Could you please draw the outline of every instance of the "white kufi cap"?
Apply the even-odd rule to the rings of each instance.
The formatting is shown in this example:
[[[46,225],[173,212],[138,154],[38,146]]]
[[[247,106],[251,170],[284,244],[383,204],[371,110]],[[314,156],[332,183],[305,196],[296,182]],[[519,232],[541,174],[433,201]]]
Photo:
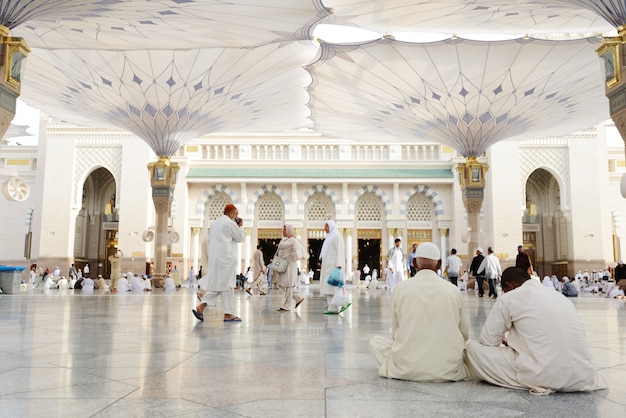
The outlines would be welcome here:
[[[441,259],[440,249],[435,244],[428,242],[426,242],[421,244],[417,247],[415,257],[418,258],[424,258],[433,260],[437,261]]]

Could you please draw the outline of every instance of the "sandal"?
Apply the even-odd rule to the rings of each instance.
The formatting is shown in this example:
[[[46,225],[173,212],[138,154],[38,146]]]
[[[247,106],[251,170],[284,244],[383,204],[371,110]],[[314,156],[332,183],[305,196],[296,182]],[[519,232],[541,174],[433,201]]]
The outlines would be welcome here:
[[[351,305],[351,303],[348,303],[348,304],[340,309],[339,313],[343,312],[348,309]]]
[[[203,314],[202,314],[198,312],[194,309],[193,308],[192,312],[196,319],[203,321],[204,319]]]
[[[295,309],[296,307],[297,309],[304,300],[304,298],[300,299],[295,305]]]
[[[240,318],[235,316],[236,317],[233,317],[229,319],[224,319],[224,322],[240,322],[241,320]]]
[[[267,293],[263,292],[261,292],[260,295],[267,295]]]

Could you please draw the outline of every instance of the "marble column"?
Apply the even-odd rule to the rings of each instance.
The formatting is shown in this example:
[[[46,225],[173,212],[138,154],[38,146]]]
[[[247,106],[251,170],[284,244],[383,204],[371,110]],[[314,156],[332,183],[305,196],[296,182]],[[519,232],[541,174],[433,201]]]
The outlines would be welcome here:
[[[626,26],[619,26],[618,31],[619,37],[604,37],[601,46],[595,50],[603,61],[605,88],[605,93],[609,101],[609,112],[612,119],[625,144],[625,154],[626,152],[626,48],[624,47],[626,42]],[[620,190],[623,197],[626,198],[626,174],[623,174],[621,179]]]
[[[164,156],[160,156],[158,161],[149,163],[147,167],[150,173],[152,192],[152,197],[156,212],[156,224],[154,253],[154,266],[153,283],[155,287],[163,287],[166,273],[168,234],[168,220],[171,215],[171,207],[173,199],[177,175],[179,168],[178,164],[171,161],[169,157]]]
[[[252,228],[250,227],[244,227],[245,239],[245,256],[243,270],[244,272],[247,271],[247,267],[251,266],[251,240]]]
[[[192,227],[191,230],[192,230],[193,242],[193,258],[192,263],[194,270],[194,271],[197,275],[198,272],[199,264],[199,255],[200,245],[199,236],[200,228],[198,227]]]
[[[458,164],[457,169],[459,173],[463,202],[466,210],[468,221],[468,227],[471,228],[470,239],[467,243],[468,247],[467,254],[473,254],[476,248],[480,246],[479,240],[480,223],[480,213],[484,198],[485,178],[485,174],[488,169],[488,165],[478,161],[477,157],[467,157],[465,162]]]

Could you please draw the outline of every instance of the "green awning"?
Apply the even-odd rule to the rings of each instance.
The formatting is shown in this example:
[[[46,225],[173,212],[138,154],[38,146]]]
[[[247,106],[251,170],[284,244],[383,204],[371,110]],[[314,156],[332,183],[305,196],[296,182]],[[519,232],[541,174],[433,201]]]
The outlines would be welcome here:
[[[196,167],[190,169],[187,175],[188,178],[343,178],[354,178],[358,179],[365,178],[441,178],[449,179],[454,177],[451,169],[424,169],[382,168],[378,169],[374,168],[336,168],[243,168],[204,168]]]

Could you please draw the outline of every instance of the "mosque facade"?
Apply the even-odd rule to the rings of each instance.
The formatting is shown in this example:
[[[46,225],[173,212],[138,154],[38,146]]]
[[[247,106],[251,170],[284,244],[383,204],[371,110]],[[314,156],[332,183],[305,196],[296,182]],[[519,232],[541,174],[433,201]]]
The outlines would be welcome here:
[[[344,238],[348,269],[385,269],[385,255],[396,237],[401,239],[406,252],[413,243],[432,241],[441,247],[442,257],[455,247],[466,267],[476,248],[468,248],[468,226],[456,165],[465,160],[452,149],[441,144],[388,142],[364,143],[328,138],[304,132],[272,135],[213,135],[201,137],[181,147],[172,159],[180,165],[168,233],[168,267],[184,277],[192,266],[196,272],[206,261],[205,246],[210,222],[218,217],[227,203],[235,203],[244,221],[246,237],[239,250],[242,272],[248,267],[256,245],[261,242],[267,263],[280,239],[283,223],[292,223],[312,256],[301,268],[317,271],[325,220],[334,219]],[[4,239],[0,241],[0,264],[61,268],[65,273],[72,263],[108,277],[110,267],[107,258],[119,249],[123,254],[123,270],[149,274],[154,255],[155,208],[152,201],[147,164],[157,158],[144,142],[128,132],[84,128],[51,123],[43,126],[38,147],[0,145],[0,168],[15,170],[30,184],[30,197],[20,202],[0,199]],[[563,137],[499,142],[479,158],[489,166],[480,220],[479,243],[484,250],[491,246],[504,267],[514,263],[517,245],[526,247],[539,274],[572,274],[578,270],[600,270],[622,258],[620,239],[626,232],[620,220],[626,215],[624,201],[619,192],[619,182],[624,170],[624,144],[610,139],[613,128],[603,124],[593,129]]]

